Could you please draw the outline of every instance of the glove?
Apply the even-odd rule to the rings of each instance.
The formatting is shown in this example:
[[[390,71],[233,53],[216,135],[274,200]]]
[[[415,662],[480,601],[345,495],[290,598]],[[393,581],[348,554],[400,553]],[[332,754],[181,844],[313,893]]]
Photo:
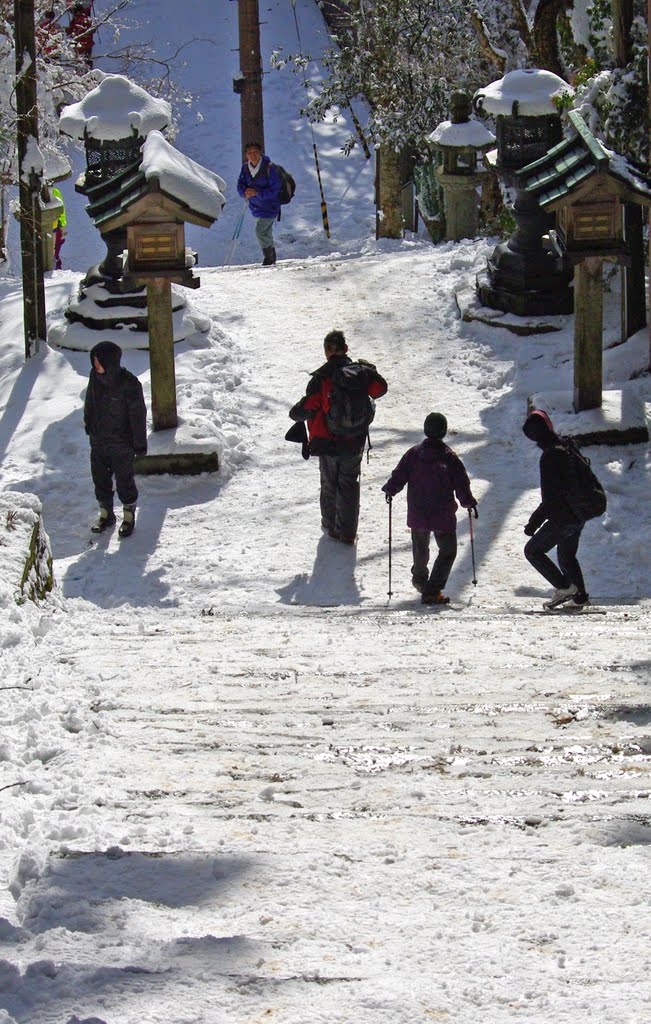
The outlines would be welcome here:
[[[474,513],[474,518],[478,520],[478,507],[476,503],[475,505],[470,507],[469,511],[471,514]]]
[[[393,496],[382,488],[385,494],[385,499],[387,504],[391,504]]]
[[[529,521],[524,527],[524,531],[525,535],[529,536],[533,536],[536,532],[536,528]]]

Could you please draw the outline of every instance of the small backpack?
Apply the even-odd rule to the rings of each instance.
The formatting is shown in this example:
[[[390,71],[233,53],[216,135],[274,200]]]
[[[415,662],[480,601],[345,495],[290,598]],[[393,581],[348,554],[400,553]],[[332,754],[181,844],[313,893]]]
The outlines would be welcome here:
[[[347,363],[335,369],[330,379],[330,390],[328,395],[329,405],[325,418],[329,430],[334,436],[350,437],[366,434],[375,414],[375,404],[368,394],[368,375],[366,369],[358,363]]]
[[[601,516],[605,513],[607,506],[607,500],[604,488],[591,468],[590,460],[582,453],[572,438],[563,436],[560,441],[568,455],[572,482],[566,497],[571,510],[580,520],[585,521]]]
[[[277,164],[273,164],[278,171],[281,181],[281,189],[278,198],[281,205],[285,205],[291,202],[296,190],[296,185],[295,180],[291,174],[283,167]]]

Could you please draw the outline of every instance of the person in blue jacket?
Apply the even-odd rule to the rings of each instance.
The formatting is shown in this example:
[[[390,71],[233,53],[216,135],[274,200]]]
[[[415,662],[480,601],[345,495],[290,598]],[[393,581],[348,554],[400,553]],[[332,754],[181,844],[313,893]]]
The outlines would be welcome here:
[[[279,172],[268,156],[263,155],[259,142],[248,142],[245,147],[245,159],[238,179],[237,192],[248,201],[250,211],[255,220],[255,232],[263,253],[262,266],[269,266],[275,264],[276,258],[273,236],[273,225],[279,213],[281,205],[279,198],[282,184]]]

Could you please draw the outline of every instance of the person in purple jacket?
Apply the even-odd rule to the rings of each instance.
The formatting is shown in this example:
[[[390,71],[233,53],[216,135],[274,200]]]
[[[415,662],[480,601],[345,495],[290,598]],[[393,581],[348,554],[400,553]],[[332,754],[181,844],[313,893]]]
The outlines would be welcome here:
[[[278,170],[267,155],[263,155],[259,142],[248,142],[245,147],[245,159],[238,179],[237,190],[240,196],[247,200],[251,213],[255,220],[255,232],[263,253],[262,266],[274,265],[276,261],[276,253],[273,237],[273,225],[281,209],[280,196],[282,182]]]
[[[424,422],[425,440],[407,451],[383,487],[388,502],[407,485],[407,524],[411,529],[413,554],[412,581],[415,589],[422,593],[422,604],[448,604],[450,599],[442,593],[457,555],[456,519],[457,499],[464,508],[473,510],[477,519],[477,502],[471,491],[469,479],[462,461],[442,440],[447,432],[447,420],[441,413],[429,413]],[[428,570],[430,535],[433,531],[438,550],[438,554],[430,574]]]

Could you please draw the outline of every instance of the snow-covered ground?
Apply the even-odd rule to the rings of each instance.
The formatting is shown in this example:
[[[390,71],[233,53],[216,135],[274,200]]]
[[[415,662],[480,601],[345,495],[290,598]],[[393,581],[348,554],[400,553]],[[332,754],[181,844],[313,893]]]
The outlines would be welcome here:
[[[40,497],[60,591],[50,607],[22,606],[0,625],[0,1024],[230,1024],[243,1022],[387,1024],[483,1023],[646,1024],[651,1018],[647,849],[651,840],[650,541],[648,445],[589,450],[609,494],[608,515],[586,527],[580,554],[596,611],[576,618],[539,613],[548,588],[522,558],[523,526],[537,501],[537,450],[520,434],[528,393],[569,387],[573,328],[527,339],[459,319],[454,296],[484,264],[491,243],[372,242],[370,172],[360,156],[357,190],[326,243],[304,191],[282,217],[277,267],[260,270],[250,225],[233,269],[201,267],[202,288],[191,299],[212,326],[176,346],[180,416],[206,418],[224,437],[223,467],[214,477],[141,479],[137,530],[127,541],[88,533],[95,512],[81,411],[89,364],[85,353],[49,349],[23,364],[20,282],[0,283],[0,487]],[[318,507],[318,467],[283,440],[289,408],[322,358],[322,336],[335,325],[347,332],[352,354],[374,360],[391,387],[378,406],[370,462],[364,463],[359,544],[345,549],[321,534]],[[381,485],[432,409],[447,414],[451,444],[465,460],[481,507],[475,528],[478,585],[473,587],[467,521],[459,516],[460,553],[450,581],[451,609],[422,609],[410,585],[404,496],[394,502],[393,597],[388,600],[388,519]],[[212,129],[177,137],[176,146],[232,182],[237,168],[237,107],[223,99],[224,125],[211,159]],[[618,386],[645,366],[647,335],[617,347],[617,295],[611,295],[606,333],[605,384]],[[48,316],[57,321],[93,251],[74,262],[71,233],[68,267],[47,279]],[[344,194],[352,166],[337,156],[339,126],[321,128],[331,150],[326,183]],[[190,15],[207,5],[159,1],[160,26],[183,39],[177,5]],[[268,2],[266,33],[289,36],[291,5]],[[216,4],[220,53],[233,45],[234,4]],[[147,353],[130,351],[124,360],[149,389]],[[312,147],[297,119],[295,164]],[[212,60],[222,94],[233,72]],[[226,213],[209,235],[228,243]],[[648,375],[631,383],[649,403]],[[278,112],[270,119],[270,139],[282,138]],[[298,1],[300,19],[314,17],[311,3]],[[213,34],[205,19],[193,26],[203,38]],[[80,210],[72,229],[84,237]]]

